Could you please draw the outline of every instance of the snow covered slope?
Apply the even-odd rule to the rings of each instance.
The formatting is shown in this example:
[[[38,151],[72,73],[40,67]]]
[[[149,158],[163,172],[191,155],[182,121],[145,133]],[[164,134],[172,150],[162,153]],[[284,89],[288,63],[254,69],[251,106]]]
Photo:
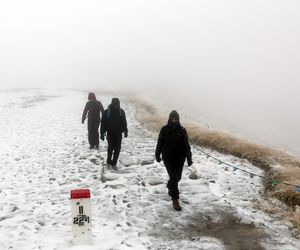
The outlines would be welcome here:
[[[121,99],[121,105],[126,112],[129,126],[129,137],[123,140],[118,172],[105,167],[106,143],[101,141],[99,150],[88,150],[86,125],[80,124],[81,116],[86,100],[86,93],[71,91],[30,90],[15,92],[0,92],[0,160],[0,249],[229,249],[300,249],[300,241],[292,236],[291,224],[283,221],[278,221],[253,207],[261,198],[262,186],[261,179],[257,177],[252,178],[247,174],[240,171],[233,171],[202,154],[200,147],[192,146],[194,164],[191,168],[185,167],[180,185],[182,209],[180,213],[173,210],[166,188],[167,174],[163,165],[154,161],[154,152],[158,135],[145,129],[135,120],[135,108]],[[71,213],[69,195],[70,189],[89,188],[92,193],[93,246],[73,246],[71,240]],[[214,157],[263,176],[262,171],[244,160],[210,151]],[[112,97],[98,96],[106,108]]]

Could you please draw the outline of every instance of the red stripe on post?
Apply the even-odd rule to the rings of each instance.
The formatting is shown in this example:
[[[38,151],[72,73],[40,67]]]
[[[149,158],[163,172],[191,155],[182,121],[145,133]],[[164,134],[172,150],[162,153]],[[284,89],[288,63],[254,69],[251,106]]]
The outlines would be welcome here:
[[[71,199],[75,199],[90,198],[90,190],[88,189],[78,189],[76,190],[71,190]]]

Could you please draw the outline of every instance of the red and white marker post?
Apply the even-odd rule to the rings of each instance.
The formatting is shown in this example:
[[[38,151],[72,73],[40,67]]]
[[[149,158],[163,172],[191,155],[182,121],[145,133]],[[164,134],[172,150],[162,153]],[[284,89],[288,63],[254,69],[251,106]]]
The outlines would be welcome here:
[[[91,215],[91,210],[90,193],[90,189],[79,189],[75,190],[71,190],[71,202],[72,224],[72,240],[74,244],[92,244],[92,238]]]

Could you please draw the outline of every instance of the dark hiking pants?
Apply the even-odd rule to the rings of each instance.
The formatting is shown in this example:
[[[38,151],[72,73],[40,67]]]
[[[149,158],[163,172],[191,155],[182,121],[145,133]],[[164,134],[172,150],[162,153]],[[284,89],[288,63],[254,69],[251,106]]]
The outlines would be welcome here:
[[[88,123],[88,138],[90,146],[94,147],[95,146],[99,145],[99,128],[100,120],[89,120]]]
[[[164,164],[166,168],[170,179],[169,180],[167,185],[168,189],[168,193],[170,197],[171,196],[173,200],[175,200],[179,199],[179,196],[178,183],[181,179],[184,162],[184,160],[179,160],[176,162],[164,161]]]
[[[121,148],[122,136],[122,134],[108,134],[107,137],[108,144],[107,155],[107,163],[112,165],[116,165],[117,163]]]

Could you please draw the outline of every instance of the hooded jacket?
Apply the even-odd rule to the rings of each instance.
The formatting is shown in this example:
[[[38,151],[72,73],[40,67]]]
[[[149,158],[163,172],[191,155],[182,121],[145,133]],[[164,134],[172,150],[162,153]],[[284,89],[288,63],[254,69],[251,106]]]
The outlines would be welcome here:
[[[155,154],[156,158],[160,158],[160,154],[162,154],[163,160],[172,162],[180,160],[184,161],[186,158],[188,162],[191,162],[192,160],[190,145],[189,145],[187,132],[185,128],[180,125],[180,119],[179,115],[177,111],[174,110],[170,113],[167,125],[163,126],[160,131]],[[176,118],[177,122],[174,124],[172,121],[173,118]]]
[[[100,121],[100,111],[103,115],[104,109],[101,102],[97,100],[96,101],[96,97],[94,93],[89,93],[88,98],[89,101],[86,103],[82,116],[82,124],[86,118],[87,114],[88,116],[88,121]]]
[[[128,133],[126,117],[124,110],[120,108],[120,102],[118,98],[113,98],[111,103],[108,107],[104,112],[102,117],[101,124],[100,132],[101,134],[105,134],[105,133],[117,135],[117,134]]]

